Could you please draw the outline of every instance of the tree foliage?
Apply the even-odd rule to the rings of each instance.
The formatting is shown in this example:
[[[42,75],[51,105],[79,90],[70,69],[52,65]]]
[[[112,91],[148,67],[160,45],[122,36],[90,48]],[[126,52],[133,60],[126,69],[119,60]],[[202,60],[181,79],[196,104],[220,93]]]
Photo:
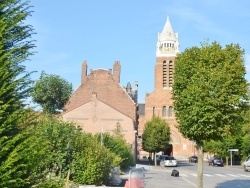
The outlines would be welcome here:
[[[25,108],[24,99],[28,96],[31,82],[30,77],[30,73],[27,73],[23,64],[33,52],[34,44],[30,38],[34,32],[32,26],[24,24],[25,20],[31,13],[28,1],[14,0],[2,0],[0,4],[0,84],[0,161],[0,187],[23,187],[26,183],[28,174],[29,176],[28,167],[29,163],[21,158],[18,151],[21,148],[21,144],[26,140],[27,136],[26,134],[20,134],[30,123],[33,119],[34,116],[29,113]]]
[[[118,135],[121,135],[121,127],[118,129],[120,129],[119,134],[110,135],[109,133],[105,133],[103,136],[103,145],[111,152],[115,154],[115,157],[112,162],[112,166],[118,166],[122,169],[126,169],[130,166],[134,166],[134,163],[132,149],[128,143],[126,141],[123,136],[118,137]],[[99,137],[102,136],[98,134],[95,136]],[[115,130],[117,130],[116,128]]]
[[[80,184],[91,185],[100,185],[107,184],[109,179],[109,174],[113,159],[114,155],[114,154],[109,151],[106,147],[100,145],[100,142],[95,139],[94,140],[92,136],[91,143],[91,144],[81,150],[74,153],[74,159],[71,165],[72,173],[72,177],[73,181]]]
[[[43,71],[39,79],[35,84],[31,94],[33,101],[34,102],[40,104],[42,107],[44,112],[54,114],[58,113],[58,111],[62,110],[62,109],[68,100],[72,92],[72,84],[71,84],[64,79],[59,76],[51,74],[47,74]]]
[[[143,150],[148,151],[146,152],[156,153],[161,151],[165,151],[169,147],[170,135],[170,129],[168,125],[164,120],[159,117],[153,117],[151,120],[146,122],[144,130],[142,137],[142,144]]]
[[[178,122],[178,126],[177,127],[184,137],[188,138],[196,142],[198,148],[199,160],[198,177],[202,172],[203,145],[205,141],[215,140],[216,141],[240,131],[239,125],[244,121],[241,115],[242,110],[246,110],[247,98],[247,83],[245,77],[244,78],[246,71],[244,65],[244,50],[242,50],[238,44],[232,44],[226,45],[224,49],[218,42],[213,42],[211,45],[206,42],[201,44],[201,47],[194,47],[186,49],[183,53],[176,55],[174,75],[175,80],[173,86],[173,96],[175,112]],[[198,187],[202,187],[202,181],[198,182]],[[202,178],[197,179],[202,180]]]
[[[46,143],[46,152],[47,156],[43,160],[44,165],[40,169],[44,168],[44,173],[48,175],[48,174],[52,174],[61,178],[65,178],[73,160],[73,153],[78,150],[79,146],[77,145],[81,139],[82,135],[81,130],[76,124],[69,122],[65,122],[59,118],[55,118],[45,115],[41,115],[39,121],[35,131],[36,132],[35,136],[41,139],[43,143]]]
[[[235,132],[238,132],[238,124],[242,122],[243,119],[240,113],[246,106],[247,83],[245,77],[246,70],[245,70],[243,57],[244,51],[237,45],[232,44],[228,45],[227,44],[224,50],[217,42],[214,42],[210,45],[206,43],[202,44],[201,48],[195,47],[186,50],[181,54],[178,55],[175,62],[175,70],[174,74],[175,80],[173,87],[173,94],[175,113],[178,120],[178,128],[184,136],[198,143],[202,143],[211,139],[216,140],[223,138],[224,136],[231,135]]]

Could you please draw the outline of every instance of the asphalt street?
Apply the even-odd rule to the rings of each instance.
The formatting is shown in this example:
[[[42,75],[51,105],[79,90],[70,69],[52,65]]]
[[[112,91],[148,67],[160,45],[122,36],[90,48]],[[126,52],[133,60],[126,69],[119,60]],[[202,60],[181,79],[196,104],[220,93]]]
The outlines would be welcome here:
[[[189,163],[186,161],[178,161],[178,167],[167,167],[155,166],[152,164],[149,165],[148,161],[141,161],[137,163],[136,168],[143,168],[145,173],[145,188],[193,188],[197,187],[197,173],[196,175],[197,164]],[[250,172],[244,172],[241,165],[236,166],[214,167],[208,166],[206,162],[204,162],[203,181],[203,188],[214,188],[212,187],[220,188],[233,188],[237,187],[242,188],[250,188]],[[181,175],[179,177],[175,177],[171,176],[172,169],[177,169]],[[120,177],[125,180],[129,177],[129,173],[125,174]]]

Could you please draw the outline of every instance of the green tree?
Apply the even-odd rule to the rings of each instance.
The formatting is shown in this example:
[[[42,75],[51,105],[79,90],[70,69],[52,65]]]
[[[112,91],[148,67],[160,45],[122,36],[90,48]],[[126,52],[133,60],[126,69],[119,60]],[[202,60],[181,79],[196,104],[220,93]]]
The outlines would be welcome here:
[[[46,143],[47,152],[47,156],[43,160],[45,168],[43,172],[44,174],[49,175],[57,176],[60,178],[65,178],[73,160],[73,153],[78,150],[78,140],[81,139],[82,135],[81,129],[75,124],[71,122],[66,122],[57,117],[58,118],[54,118],[46,115],[41,115],[36,130],[33,130],[36,132],[35,136],[40,139],[44,143]]]
[[[204,142],[204,151],[211,153],[212,153],[218,157],[219,158],[225,158],[226,160],[226,165],[228,165],[228,160],[230,156],[229,148],[230,149],[237,149],[241,150],[242,146],[242,139],[241,135],[233,136],[228,135],[230,136],[223,138],[223,140],[216,140],[218,141],[211,140],[208,142]],[[233,153],[234,155],[237,153],[239,157],[239,152],[235,152]]]
[[[91,185],[100,185],[107,184],[109,177],[110,168],[113,160],[114,154],[109,151],[106,147],[101,146],[99,141],[98,141],[92,137],[92,139],[87,141],[89,142],[88,147],[82,148],[80,151],[74,152],[74,159],[71,165],[72,177],[73,181],[80,184]]]
[[[51,74],[47,74],[43,71],[39,79],[35,84],[31,94],[33,102],[37,103],[41,105],[45,113],[55,114],[63,108],[72,93],[72,84],[71,84],[64,79],[59,76]]]
[[[122,127],[118,121],[115,128],[113,131],[112,130],[114,136],[118,138],[124,138],[124,134],[121,132],[123,131]]]
[[[134,163],[132,150],[130,145],[128,144],[123,136],[114,135],[110,135],[109,133],[104,133],[103,138],[103,145],[111,152],[116,155],[115,156],[113,163],[112,161],[112,166],[118,166],[122,169],[126,169],[130,166],[134,166],[135,165]],[[101,135],[99,134],[97,134],[98,140],[100,140]],[[121,127],[118,129],[120,129],[119,133],[121,133]]]
[[[243,116],[245,119],[244,123],[242,127],[242,143],[241,152],[243,156],[242,155],[243,159],[242,157],[243,161],[249,154],[250,156],[250,144],[249,146],[250,138],[250,101],[248,104],[248,108],[246,112],[243,115]],[[249,99],[250,99],[250,89],[248,86],[248,90],[247,94]],[[249,82],[248,84],[250,84]]]
[[[154,159],[156,159],[155,154],[158,152],[166,150],[169,146],[170,136],[170,129],[168,125],[164,120],[159,117],[153,117],[151,120],[146,122],[143,134],[142,135],[142,144],[143,150],[154,154]],[[156,164],[156,160],[154,160],[155,162],[155,166]]]
[[[25,69],[24,63],[33,52],[34,44],[30,38],[34,32],[33,27],[24,23],[25,20],[31,13],[28,1],[14,0],[1,0],[0,7],[0,84],[0,160],[0,187],[23,187],[27,182],[28,171],[26,167],[27,163],[17,155],[17,150],[14,148],[19,148],[21,143],[26,139],[26,135],[20,135],[21,131],[26,128],[33,119],[28,113],[25,107],[24,100],[28,95],[31,82],[30,77],[30,73],[27,73]]]
[[[175,114],[178,121],[178,125],[177,127],[184,137],[196,142],[198,153],[198,168],[197,172],[198,180],[198,187],[203,187],[203,168],[202,164],[203,158],[203,145],[205,141],[213,140],[217,141],[240,130],[239,125],[243,120],[240,112],[245,109],[247,98],[247,83],[245,77],[244,78],[246,71],[244,65],[244,50],[242,50],[238,44],[234,44],[226,45],[224,49],[217,41],[210,44],[206,42],[201,44],[201,47],[194,47],[186,49],[183,53],[177,55],[175,62],[175,67],[174,76],[175,80],[173,86],[173,95]]]

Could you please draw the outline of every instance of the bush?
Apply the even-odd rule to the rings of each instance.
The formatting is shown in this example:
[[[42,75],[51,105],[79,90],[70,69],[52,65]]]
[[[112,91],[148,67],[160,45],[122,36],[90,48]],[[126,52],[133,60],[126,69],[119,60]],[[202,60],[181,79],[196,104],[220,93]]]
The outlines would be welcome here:
[[[108,182],[110,169],[113,158],[112,153],[104,147],[100,146],[101,145],[97,142],[93,140],[93,144],[82,151],[81,151],[74,153],[74,159],[71,166],[72,172],[71,176],[73,181],[80,184],[89,185],[103,185],[107,183]]]

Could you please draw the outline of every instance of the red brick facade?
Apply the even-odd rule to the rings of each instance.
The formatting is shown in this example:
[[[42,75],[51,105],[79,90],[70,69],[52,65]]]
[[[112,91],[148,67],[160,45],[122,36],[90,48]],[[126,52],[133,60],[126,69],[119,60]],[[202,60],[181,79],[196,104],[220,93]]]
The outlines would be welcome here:
[[[156,55],[155,72],[155,79],[154,90],[151,94],[146,94],[145,100],[145,104],[144,115],[141,113],[139,117],[138,134],[142,136],[145,123],[151,119],[154,115],[160,117],[166,121],[170,127],[171,131],[170,140],[170,144],[172,144],[172,149],[167,151],[162,151],[166,154],[174,156],[177,158],[186,158],[196,152],[193,142],[186,139],[181,134],[176,127],[177,123],[174,113],[173,101],[171,99],[172,86],[174,79],[173,77],[174,63],[176,55],[179,51],[178,40],[178,34],[174,34],[169,20],[167,20],[163,32],[159,34],[158,38]],[[140,155],[137,157],[142,158],[149,154],[143,151],[142,151],[139,142],[138,147]],[[141,106],[139,104],[139,109]]]
[[[87,75],[87,62],[82,63],[82,70],[81,85],[75,90],[67,103],[64,108],[63,119],[67,121],[75,121],[82,127],[83,131],[95,134],[103,131],[112,133],[118,122],[122,127],[123,133],[128,143],[130,143],[133,148],[135,148],[135,131],[137,128],[137,114],[136,116],[137,107],[136,103],[132,100],[130,96],[126,91],[120,84],[120,71],[121,69],[120,62],[115,61],[112,74],[112,69],[107,70],[103,69],[91,70],[89,75]]]
[[[166,120],[170,127],[171,131],[171,139],[172,149],[168,151],[164,151],[166,154],[175,156],[177,158],[186,158],[196,152],[193,142],[183,137],[176,127],[177,123],[174,113],[173,101],[171,99],[172,85],[174,80],[173,76],[174,64],[176,55],[179,51],[178,34],[173,32],[173,29],[168,19],[162,33],[158,33],[158,40],[157,44],[156,55],[154,87],[154,91],[150,94],[146,94],[145,100],[145,104],[137,104],[137,88],[136,91],[136,95],[132,95],[132,89],[130,83],[124,89],[120,84],[120,79],[121,67],[120,62],[116,61],[113,66],[113,73],[112,69],[106,70],[105,69],[91,70],[89,76],[87,73],[87,62],[82,63],[82,68],[81,85],[75,90],[67,104],[65,106],[63,114],[63,119],[67,121],[77,121],[84,131],[92,133],[99,133],[103,130],[105,132],[111,132],[115,129],[117,122],[121,125],[127,142],[133,147],[134,155],[136,155],[136,146],[139,152],[138,159],[148,155],[148,153],[144,152],[141,147],[141,139],[138,137],[138,148],[135,139],[135,131],[139,131],[137,136],[142,136],[145,123],[151,119],[153,115],[158,116]],[[137,113],[138,107],[139,105],[139,110]]]

